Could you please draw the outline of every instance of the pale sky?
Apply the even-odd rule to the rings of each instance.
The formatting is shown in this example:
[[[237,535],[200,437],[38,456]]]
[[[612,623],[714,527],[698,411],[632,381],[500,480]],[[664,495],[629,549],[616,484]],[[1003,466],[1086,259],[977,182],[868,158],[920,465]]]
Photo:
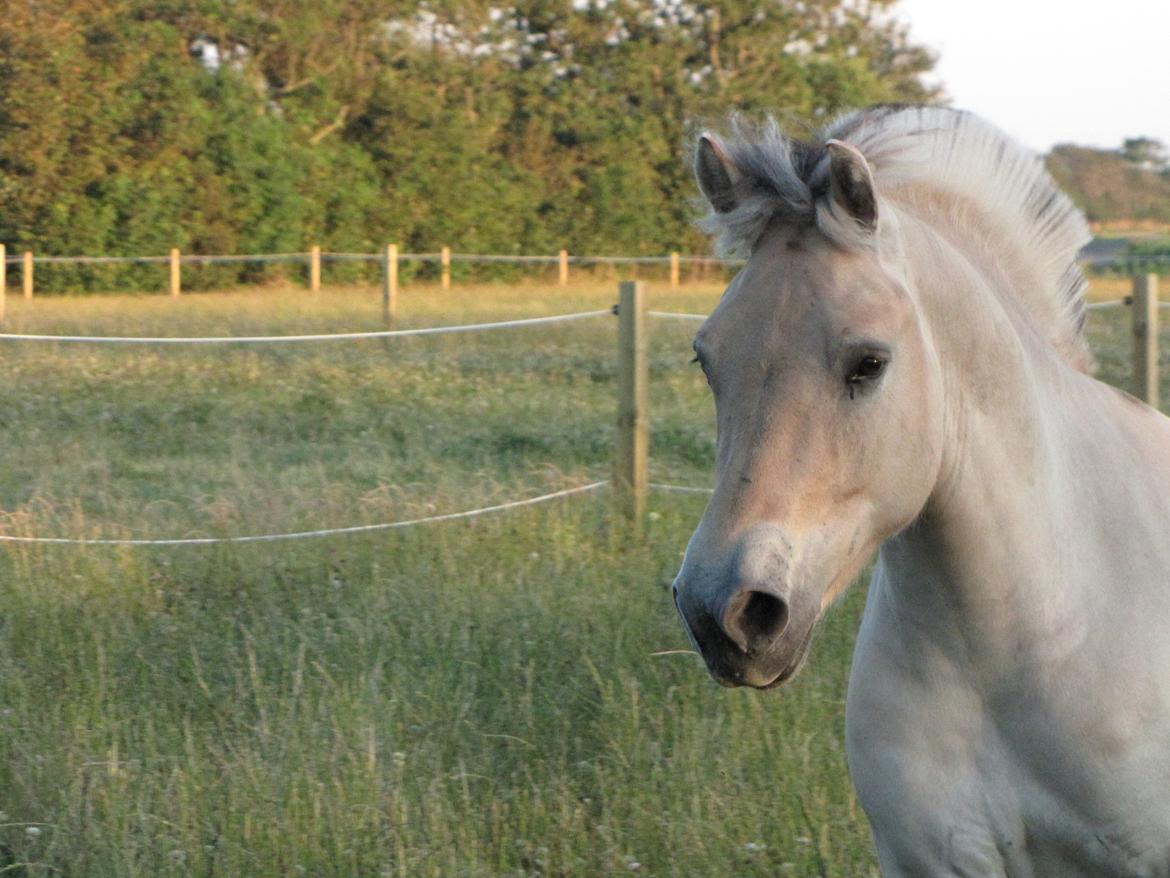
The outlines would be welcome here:
[[[896,15],[909,24],[913,40],[934,50],[939,56],[935,79],[941,82],[955,107],[977,111],[1030,148],[1043,152],[1056,143],[1068,142],[1116,149],[1125,137],[1148,136],[1170,145],[1170,0],[1063,0],[899,0]]]

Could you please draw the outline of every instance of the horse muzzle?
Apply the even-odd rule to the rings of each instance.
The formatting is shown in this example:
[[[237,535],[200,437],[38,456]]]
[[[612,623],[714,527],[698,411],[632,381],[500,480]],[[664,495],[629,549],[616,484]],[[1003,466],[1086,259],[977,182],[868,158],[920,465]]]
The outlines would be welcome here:
[[[745,685],[763,689],[776,687],[792,677],[803,663],[817,618],[816,604],[791,599],[778,584],[741,582],[729,588],[705,586],[680,574],[674,585],[675,604],[693,644],[703,657],[713,678],[724,686]]]

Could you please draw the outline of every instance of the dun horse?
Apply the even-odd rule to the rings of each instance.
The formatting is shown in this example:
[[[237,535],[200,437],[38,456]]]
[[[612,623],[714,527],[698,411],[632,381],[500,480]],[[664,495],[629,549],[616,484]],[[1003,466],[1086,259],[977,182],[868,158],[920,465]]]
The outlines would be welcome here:
[[[946,109],[879,107],[847,116],[810,143],[789,140],[772,124],[757,130],[737,123],[726,140],[702,136],[695,167],[722,248],[749,258],[695,338],[695,351],[714,394],[718,432],[716,490],[691,541],[675,585],[675,602],[713,677],[727,685],[778,686],[798,672],[821,614],[878,551],[850,677],[845,727],[850,770],[886,876],[1170,876],[1170,420],[1089,376],[1093,364],[1082,333],[1084,282],[1073,260],[1088,236],[1085,221],[1030,154],[972,115]]]

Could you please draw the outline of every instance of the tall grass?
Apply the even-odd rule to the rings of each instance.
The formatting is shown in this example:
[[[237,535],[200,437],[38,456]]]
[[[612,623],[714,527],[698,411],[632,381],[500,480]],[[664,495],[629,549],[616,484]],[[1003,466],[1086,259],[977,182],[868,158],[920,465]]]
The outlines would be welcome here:
[[[636,543],[615,526],[605,497],[585,497],[470,522],[299,543],[155,550],[8,545],[0,555],[0,874],[36,876],[595,876],[876,875],[865,822],[851,794],[841,743],[845,678],[863,589],[857,586],[829,618],[806,671],[778,696],[716,688],[686,647],[667,591],[702,498],[654,496],[645,537]],[[183,349],[3,347],[6,380],[0,384],[0,506],[8,532],[76,536],[237,534],[361,523],[466,508],[608,475],[614,415],[614,326],[602,321],[494,334],[300,347]],[[330,290],[318,296],[279,290],[183,298],[63,298],[10,303],[8,331],[192,334],[321,331],[378,327],[378,302],[373,290]],[[689,360],[688,326],[655,322],[652,349],[652,456],[655,480],[706,485],[714,446],[707,390]],[[407,288],[402,306],[406,325],[505,318],[602,307],[614,299],[609,287],[527,287]],[[1128,371],[1124,317],[1096,311],[1090,324],[1105,377],[1120,381]],[[694,286],[676,293],[654,288],[654,308],[708,311],[719,290]]]

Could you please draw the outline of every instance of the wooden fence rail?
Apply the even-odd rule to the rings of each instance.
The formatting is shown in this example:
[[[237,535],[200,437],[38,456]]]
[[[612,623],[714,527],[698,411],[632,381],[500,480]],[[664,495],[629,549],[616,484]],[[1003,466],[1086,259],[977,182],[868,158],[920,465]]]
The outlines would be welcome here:
[[[47,257],[44,261],[56,263],[102,263],[165,262],[168,266],[168,291],[173,298],[181,296],[183,262],[301,261],[307,266],[309,289],[319,293],[323,259],[377,260],[382,263],[382,307],[384,321],[388,326],[396,319],[399,284],[399,264],[402,259],[439,261],[441,287],[450,288],[452,260],[495,262],[556,263],[560,286],[568,285],[570,264],[661,264],[669,267],[670,287],[680,286],[680,262],[728,264],[722,260],[680,256],[676,251],[664,257],[571,257],[565,248],[554,257],[454,254],[446,245],[436,254],[400,254],[397,244],[386,244],[380,254],[329,254],[314,244],[307,253],[248,256],[185,256],[175,247],[167,257]],[[1132,389],[1135,395],[1152,406],[1159,406],[1159,347],[1160,303],[1157,274],[1139,274],[1132,279],[1132,322],[1133,344]],[[643,380],[637,377],[639,357],[644,358],[643,328],[646,297],[638,281],[622,282],[623,367],[631,370],[623,381],[622,423],[641,424],[643,402],[639,402]],[[615,480],[630,516],[638,519],[645,495],[645,474],[638,475],[638,461],[645,457],[644,440],[636,431],[627,436]],[[34,292],[34,253],[26,249],[13,263],[19,264],[23,298],[32,299]],[[0,246],[0,322],[6,317],[7,249]],[[631,296],[628,308],[623,302]]]
[[[34,266],[37,261],[58,264],[107,264],[162,263],[167,264],[167,292],[172,296],[180,296],[182,291],[182,266],[189,263],[204,264],[254,262],[301,262],[306,266],[307,286],[313,293],[321,290],[323,262],[338,259],[350,261],[386,261],[384,247],[381,253],[327,253],[318,245],[312,245],[307,252],[251,255],[206,255],[182,254],[179,248],[172,248],[166,256],[129,257],[58,256],[36,257],[31,250],[23,251],[19,259],[10,260],[20,265],[23,296],[32,299],[34,292]],[[454,253],[449,246],[444,246],[435,254],[399,254],[399,261],[414,260],[438,262],[441,288],[449,290],[452,280],[451,264],[456,261],[531,264],[548,263],[557,265],[559,286],[567,286],[570,279],[570,265],[607,265],[635,264],[668,266],[670,287],[680,287],[680,267],[683,262],[693,265],[731,265],[737,262],[710,257],[684,256],[676,252],[660,257],[632,256],[573,256],[564,248],[557,255],[548,257],[512,254],[491,255]]]

